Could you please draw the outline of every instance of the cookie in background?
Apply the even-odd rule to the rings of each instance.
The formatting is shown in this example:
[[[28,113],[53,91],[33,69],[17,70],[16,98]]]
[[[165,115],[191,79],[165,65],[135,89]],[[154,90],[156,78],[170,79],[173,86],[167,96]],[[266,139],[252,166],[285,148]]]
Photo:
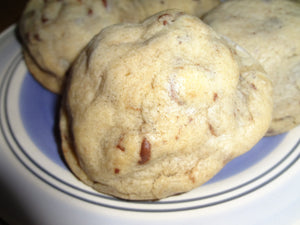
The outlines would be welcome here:
[[[169,7],[175,8],[199,15],[210,9],[217,4],[216,0],[194,1],[172,1],[130,0],[86,0],[82,1],[74,0],[64,0],[60,1],[54,0],[43,1],[39,0],[30,0],[25,9],[19,23],[19,31],[24,49],[24,54],[27,67],[35,78],[46,88],[55,93],[61,93],[63,88],[66,75],[73,61],[92,38],[105,27],[113,24],[129,22],[139,22],[150,16],[149,13],[155,13]]]
[[[220,2],[219,0],[203,0],[199,1],[191,0],[139,0],[145,10],[148,16],[149,16],[163,10],[172,9],[178,9],[186,13],[196,16],[201,17],[206,13],[221,3]]]
[[[284,0],[228,0],[223,3],[211,11],[204,17],[204,21],[208,24],[216,31],[229,37],[243,47],[257,59],[261,63],[273,82],[273,103],[273,118],[269,129],[266,135],[270,136],[286,132],[300,124],[300,1]]]

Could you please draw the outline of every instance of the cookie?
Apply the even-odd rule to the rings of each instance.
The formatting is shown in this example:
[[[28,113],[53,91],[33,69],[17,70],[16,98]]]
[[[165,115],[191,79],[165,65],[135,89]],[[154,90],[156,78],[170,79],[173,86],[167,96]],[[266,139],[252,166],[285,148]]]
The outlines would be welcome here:
[[[227,36],[245,48],[261,63],[273,82],[274,87],[273,98],[274,105],[273,108],[273,119],[267,134],[269,136],[286,132],[299,125],[300,121],[300,23],[300,2],[287,0],[255,0],[251,1],[245,0],[230,0],[223,3],[218,7],[210,12],[203,20],[214,28],[218,32]]]
[[[68,81],[61,110],[60,125],[63,153],[70,168],[78,178],[98,191],[107,194],[126,199],[142,200],[159,199],[196,188],[214,176],[227,162],[251,149],[264,135],[270,123],[272,106],[271,83],[261,66],[244,50],[229,40],[218,35],[198,18],[175,10],[167,10],[159,13],[147,19],[141,24],[130,24],[116,25],[105,28],[92,40],[74,63]]]
[[[83,1],[73,0],[65,0],[61,1],[51,0],[47,1],[37,0],[30,0],[26,6],[19,24],[19,31],[24,47],[26,63],[33,76],[48,89],[56,93],[60,93],[63,85],[66,74],[70,66],[79,53],[93,37],[96,34],[103,28],[110,25],[124,21],[137,21],[145,15],[138,15],[143,10],[138,10],[138,5],[129,0],[125,1],[110,1],[88,0]],[[130,11],[136,10],[136,13],[126,13],[128,9]]]
[[[151,0],[144,1],[136,0],[87,0],[83,1],[75,0],[49,0],[45,1],[41,0],[30,0],[27,5],[20,20],[19,27],[19,31],[24,47],[24,53],[27,65],[30,71],[37,80],[45,87],[51,91],[57,93],[61,93],[66,75],[72,63],[81,51],[92,38],[106,26],[118,23],[129,22],[138,22],[144,20],[149,14],[145,7],[148,9],[148,5],[152,5]],[[207,1],[193,1],[183,4],[178,2],[174,2],[174,6],[180,8],[187,9],[198,14],[207,10],[214,5],[216,0],[211,0]],[[153,3],[155,6],[150,12],[160,11],[166,8],[161,4],[158,5]],[[169,8],[172,6],[171,2],[166,2]]]
[[[169,9],[178,9],[186,13],[196,16],[200,17],[202,16],[210,10],[220,4],[220,0],[200,0],[202,1],[188,0],[183,1],[181,0],[140,0],[141,3],[146,12],[149,16],[158,12],[161,11]]]

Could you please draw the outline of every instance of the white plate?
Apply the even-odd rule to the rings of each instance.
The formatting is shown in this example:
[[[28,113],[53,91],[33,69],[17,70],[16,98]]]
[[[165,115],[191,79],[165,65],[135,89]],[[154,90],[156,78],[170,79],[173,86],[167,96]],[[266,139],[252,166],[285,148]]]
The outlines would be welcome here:
[[[66,166],[60,154],[57,121],[57,111],[59,103],[59,97],[46,90],[37,83],[28,72],[23,60],[20,46],[14,34],[13,26],[0,35],[0,151],[1,211],[1,216],[11,223],[50,225],[78,224],[82,225],[105,224],[165,224],[169,222],[173,224],[273,224],[300,224],[300,165],[299,161],[300,145],[300,126],[288,133],[272,137],[265,137],[250,151],[227,164],[225,168],[206,184],[188,193],[158,201],[124,201],[105,195],[96,192],[76,179]]]

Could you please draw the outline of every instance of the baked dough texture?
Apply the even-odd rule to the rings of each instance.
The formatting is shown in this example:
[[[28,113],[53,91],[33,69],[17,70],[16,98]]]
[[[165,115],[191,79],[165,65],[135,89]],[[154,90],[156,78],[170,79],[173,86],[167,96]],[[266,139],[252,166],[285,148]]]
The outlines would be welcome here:
[[[51,91],[57,93],[61,93],[66,75],[73,61],[92,38],[96,34],[106,26],[118,23],[129,22],[139,22],[145,19],[148,15],[145,8],[150,9],[148,5],[151,0],[144,0],[143,4],[138,0],[46,0],[30,0],[27,5],[20,20],[19,27],[19,31],[24,47],[24,52],[25,60],[29,70],[38,81],[45,87]],[[208,10],[215,5],[207,2],[214,2],[218,0],[194,1],[189,0],[182,4],[174,2],[174,7],[184,7],[183,10],[190,10],[194,12],[191,8],[186,6],[191,5],[197,9],[197,15]],[[171,1],[166,1],[166,4],[153,4],[151,12],[157,10],[162,11],[166,5],[171,7]]]
[[[267,134],[269,136],[286,132],[300,124],[300,1],[280,0],[230,0],[223,3],[209,13],[203,20],[214,28],[218,32],[228,37],[246,49],[261,63],[273,82],[273,100],[274,104],[273,109],[273,119]]]
[[[175,10],[167,10],[150,17],[140,24],[131,24],[115,25],[104,29],[93,39],[75,62],[70,74],[61,110],[60,124],[63,153],[70,168],[82,181],[100,192],[126,199],[142,200],[159,199],[196,188],[214,176],[230,160],[246,152],[262,138],[270,124],[272,106],[271,83],[261,66],[241,48],[232,42],[219,36],[198,18]]]
[[[139,20],[143,15],[138,14],[141,12],[132,0],[112,1],[88,0],[81,1],[75,0],[64,0],[60,1],[52,0],[45,1],[41,0],[30,0],[27,5],[20,20],[19,27],[20,35],[24,45],[25,59],[29,69],[33,75],[43,86],[56,93],[60,93],[63,85],[66,74],[70,66],[79,53],[93,37],[97,33],[106,26],[125,21],[131,22]],[[135,11],[135,13],[127,13],[127,11]]]
[[[158,12],[169,9],[178,9],[186,13],[196,16],[201,17],[206,13],[221,3],[220,2],[219,0],[202,0],[200,1],[190,0],[140,0],[139,1],[145,10],[147,15],[150,16]]]

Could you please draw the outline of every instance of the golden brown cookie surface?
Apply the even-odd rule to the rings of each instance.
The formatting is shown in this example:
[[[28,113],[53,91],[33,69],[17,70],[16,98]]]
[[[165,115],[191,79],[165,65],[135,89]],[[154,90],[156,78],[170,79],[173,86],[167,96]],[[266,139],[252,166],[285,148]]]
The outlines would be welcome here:
[[[158,199],[190,190],[204,183],[214,175],[230,160],[247,151],[266,133],[271,117],[271,85],[262,68],[242,49],[230,41],[222,38],[197,18],[172,10],[159,13],[140,24],[117,25],[106,28],[93,40],[75,62],[72,69],[62,109],[60,124],[64,155],[72,171],[84,182],[101,192],[126,199]]]

